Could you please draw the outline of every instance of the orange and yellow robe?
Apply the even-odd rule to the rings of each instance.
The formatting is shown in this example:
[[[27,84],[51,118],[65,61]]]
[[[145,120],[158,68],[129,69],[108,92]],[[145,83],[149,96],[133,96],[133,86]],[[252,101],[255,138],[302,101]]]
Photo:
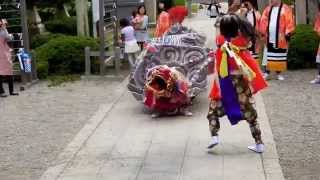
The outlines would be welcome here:
[[[314,27],[314,31],[318,33],[320,36],[320,12],[318,12],[317,15]],[[319,63],[320,65],[320,43],[319,46],[317,55],[316,62],[317,63]]]
[[[239,56],[245,65],[247,67],[254,73],[253,79],[249,79],[245,75],[243,76],[250,87],[252,93],[254,94],[266,88],[267,84],[263,77],[262,73],[256,61],[252,57],[249,51],[247,50],[248,40],[242,36],[239,36],[233,39],[229,42],[234,46],[239,48],[239,52],[236,52],[237,56]],[[219,81],[222,68],[221,67],[223,63],[223,51],[221,47],[226,41],[225,36],[219,35],[216,40],[217,45],[219,47],[215,53],[215,57],[214,74],[213,85],[209,97],[212,100],[221,100],[222,96]],[[234,72],[243,72],[239,66],[238,66],[233,58],[227,57],[227,63],[229,74],[231,74]]]
[[[155,32],[155,37],[160,37],[164,35],[170,28],[171,24],[170,20],[170,16],[168,12],[164,11],[159,15],[158,19]]]
[[[294,16],[292,8],[282,2],[277,13],[276,19],[274,19],[273,12],[277,7],[270,5],[265,9],[262,15],[260,22],[260,31],[266,39],[266,44],[268,51],[267,56],[268,54],[268,58],[267,69],[270,71],[276,71],[281,72],[287,70],[287,59],[288,41],[288,37],[293,33],[295,29],[295,25]],[[275,27],[276,25],[276,30],[274,35],[270,31],[270,27]],[[271,42],[271,37],[275,37],[275,42]]]
[[[247,47],[249,43],[248,39],[240,35],[240,36],[227,40],[224,36],[221,35],[217,37],[217,42],[218,48],[215,54],[215,61],[213,81],[213,85],[209,97],[211,101],[208,116],[212,136],[218,128],[212,125],[212,121],[225,115],[227,116],[233,126],[242,120],[246,120],[249,122],[256,122],[257,113],[252,104],[252,95],[267,87],[267,84],[263,77],[256,60],[252,57]],[[253,125],[252,127],[259,132],[259,127]]]

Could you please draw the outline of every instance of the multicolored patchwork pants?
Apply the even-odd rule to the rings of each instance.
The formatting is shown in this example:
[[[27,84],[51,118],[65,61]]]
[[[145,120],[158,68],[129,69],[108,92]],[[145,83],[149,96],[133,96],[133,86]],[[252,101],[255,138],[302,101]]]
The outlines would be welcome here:
[[[261,132],[258,121],[257,120],[257,112],[254,106],[253,96],[248,84],[244,78],[240,75],[232,75],[231,78],[232,78],[232,82],[235,88],[238,95],[238,98],[240,105],[241,112],[244,120],[248,122],[250,127],[251,133],[257,144],[262,144],[263,142],[261,138]],[[219,118],[220,118],[226,115],[222,102],[220,100],[216,101],[217,100],[213,100],[210,102],[209,111],[207,117],[209,121],[209,128],[212,136],[217,136],[220,128],[220,123]]]

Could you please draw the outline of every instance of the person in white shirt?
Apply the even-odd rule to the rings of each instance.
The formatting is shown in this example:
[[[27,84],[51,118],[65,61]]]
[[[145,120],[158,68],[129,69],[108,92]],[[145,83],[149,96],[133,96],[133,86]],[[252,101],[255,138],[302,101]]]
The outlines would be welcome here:
[[[276,72],[278,76],[277,77],[278,80],[285,80],[281,73],[287,70],[287,55],[289,42],[290,38],[293,33],[295,29],[295,22],[292,8],[284,3],[280,0],[271,0],[270,5],[266,7],[262,15],[260,22],[260,29],[266,41],[267,53],[267,67],[265,75],[265,78],[267,78],[270,72]]]

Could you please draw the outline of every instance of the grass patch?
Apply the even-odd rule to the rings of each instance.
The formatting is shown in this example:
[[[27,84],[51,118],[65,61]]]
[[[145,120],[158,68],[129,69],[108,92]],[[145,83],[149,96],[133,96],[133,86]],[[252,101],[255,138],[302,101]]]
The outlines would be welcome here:
[[[191,7],[191,12],[194,13],[198,13],[199,9],[199,4],[197,4],[193,3]]]
[[[48,87],[54,87],[63,85],[65,83],[70,82],[72,83],[81,79],[80,75],[76,74],[72,74],[74,75],[57,75],[49,76],[48,79],[49,83],[48,81]]]

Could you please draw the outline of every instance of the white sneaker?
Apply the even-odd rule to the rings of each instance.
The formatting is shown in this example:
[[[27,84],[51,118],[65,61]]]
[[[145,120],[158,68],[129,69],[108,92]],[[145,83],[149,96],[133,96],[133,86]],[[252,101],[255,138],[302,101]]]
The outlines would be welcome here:
[[[269,74],[268,73],[264,73],[263,76],[263,77],[266,81],[269,77]]]
[[[183,110],[185,111],[182,113],[184,116],[190,117],[194,114],[193,113],[187,110]]]
[[[317,76],[314,80],[310,81],[311,84],[320,84],[320,76]]]
[[[211,149],[217,145],[219,144],[219,137],[217,136],[212,136],[209,142],[209,144],[207,148],[210,149]]]
[[[248,149],[257,153],[263,153],[264,151],[264,144],[256,144],[254,145],[248,146]]]
[[[150,116],[153,118],[157,118],[160,117],[160,114],[158,113],[154,113]]]
[[[277,79],[280,81],[281,81],[285,80],[284,76],[280,75],[277,75]]]

